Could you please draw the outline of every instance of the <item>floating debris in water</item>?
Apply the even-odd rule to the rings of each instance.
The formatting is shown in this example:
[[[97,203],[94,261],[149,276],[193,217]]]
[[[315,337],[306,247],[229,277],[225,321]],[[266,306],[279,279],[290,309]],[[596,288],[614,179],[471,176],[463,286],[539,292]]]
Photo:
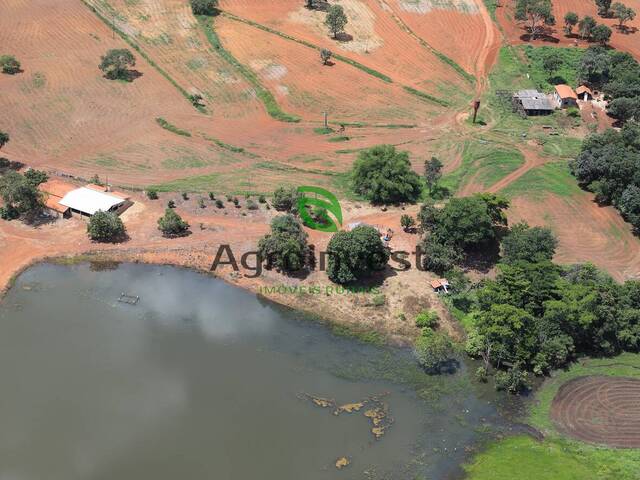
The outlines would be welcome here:
[[[390,425],[394,422],[393,418],[389,415],[389,406],[380,398],[388,394],[374,395],[366,398],[359,402],[346,403],[338,406],[335,400],[305,393],[298,396],[299,398],[309,400],[315,405],[322,408],[334,407],[333,414],[337,416],[343,413],[350,414],[361,411],[365,406],[370,407],[362,413],[371,421],[372,426],[371,431],[376,439],[380,439],[386,432]]]
[[[350,460],[346,457],[340,457],[340,458],[336,460],[335,465],[337,469],[341,469],[349,465],[350,464]]]

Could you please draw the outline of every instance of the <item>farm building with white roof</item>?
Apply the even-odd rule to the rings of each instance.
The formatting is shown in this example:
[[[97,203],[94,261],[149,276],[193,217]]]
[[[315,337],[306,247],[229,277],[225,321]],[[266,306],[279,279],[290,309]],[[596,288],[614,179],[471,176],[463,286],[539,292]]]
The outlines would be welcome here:
[[[108,192],[99,191],[88,187],[80,187],[69,192],[58,202],[62,205],[68,207],[75,212],[91,216],[100,211],[108,212],[115,211],[126,203],[126,199],[119,196],[113,195]]]

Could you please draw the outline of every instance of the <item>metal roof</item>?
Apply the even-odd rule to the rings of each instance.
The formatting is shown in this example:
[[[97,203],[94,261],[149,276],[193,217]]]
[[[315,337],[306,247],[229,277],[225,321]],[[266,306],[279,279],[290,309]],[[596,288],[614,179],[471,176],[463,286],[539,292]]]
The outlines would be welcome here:
[[[554,110],[554,108],[546,97],[540,98],[524,98],[520,99],[521,104],[525,110]]]
[[[121,205],[125,201],[121,198],[116,197],[104,192],[100,192],[86,187],[81,187],[66,194],[59,203],[72,209],[91,215],[100,210],[105,212],[116,206]]]
[[[528,90],[523,90],[516,92],[515,96],[520,99],[529,98],[537,98],[544,97],[544,94],[536,90],[530,89]]]

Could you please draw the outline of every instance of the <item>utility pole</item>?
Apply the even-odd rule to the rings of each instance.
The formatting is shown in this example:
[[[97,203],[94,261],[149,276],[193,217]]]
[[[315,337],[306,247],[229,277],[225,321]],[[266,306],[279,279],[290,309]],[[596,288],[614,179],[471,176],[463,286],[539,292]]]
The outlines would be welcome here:
[[[324,119],[324,127],[327,128],[328,128],[328,114],[325,110],[323,113]]]
[[[473,122],[475,125],[476,121],[477,115],[480,105],[480,100],[474,100],[473,105],[474,112],[473,115]]]

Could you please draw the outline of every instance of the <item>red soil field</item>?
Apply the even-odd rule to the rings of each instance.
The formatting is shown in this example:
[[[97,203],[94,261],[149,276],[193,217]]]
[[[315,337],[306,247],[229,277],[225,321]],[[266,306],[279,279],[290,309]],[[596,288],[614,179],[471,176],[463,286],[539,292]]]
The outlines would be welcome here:
[[[457,9],[453,8],[449,9],[439,8],[443,4],[436,4],[433,8],[423,9],[410,7],[419,7],[420,3],[415,4],[404,0],[377,0],[385,5],[397,16],[417,35],[424,40],[432,47],[446,55],[452,59],[468,72],[479,77],[485,76],[495,62],[500,45],[497,27],[491,20],[482,2],[470,1],[461,3]]]
[[[549,28],[545,38],[536,39],[533,43],[539,45],[548,44],[589,46],[589,43],[581,40],[576,36],[569,38],[565,36],[562,30],[564,17],[567,12],[571,11],[576,13],[581,17],[588,15],[592,16],[599,23],[603,23],[609,26],[612,30],[611,46],[617,49],[631,53],[635,58],[640,60],[640,15],[636,16],[635,20],[627,23],[627,32],[620,31],[617,27],[617,20],[598,16],[595,2],[590,0],[553,0],[554,14],[556,18],[556,25]],[[502,6],[497,8],[496,13],[499,23],[505,34],[509,43],[516,44],[528,42],[528,34],[523,25],[514,19],[514,0],[509,0]],[[625,0],[621,3],[626,4],[640,14],[640,0]]]
[[[425,91],[438,97],[456,94],[456,90],[471,92],[471,85],[463,80],[452,68],[441,61],[428,49],[420,45],[418,41],[401,28],[389,13],[383,2],[376,0],[341,0],[339,4],[344,7],[350,22],[345,29],[352,39],[344,41],[334,40],[322,22],[326,14],[320,11],[306,9],[301,1],[293,0],[283,0],[266,3],[256,0],[225,0],[220,3],[223,10],[336,52],[366,65],[389,76],[396,81]]]
[[[640,404],[638,400],[640,393],[640,379],[635,378],[600,376],[586,376],[573,379],[562,385],[552,402],[550,414],[553,422],[562,433],[582,441],[621,448],[640,448]]]
[[[630,225],[624,222],[619,213],[612,207],[600,207],[593,200],[593,195],[587,192],[579,192],[569,198],[549,194],[543,200],[518,197],[512,199],[509,215],[510,225],[522,220],[532,225],[549,226],[558,237],[559,245],[554,261],[564,264],[591,262],[606,271],[617,280],[637,279],[640,271],[640,242],[632,233]]]
[[[331,66],[323,66],[317,52],[306,47],[242,23],[224,18],[216,19],[216,29],[225,47],[242,63],[249,66],[256,72],[265,86],[273,93],[284,110],[309,118],[321,120],[323,111],[328,111],[332,118],[353,121],[412,123],[418,121],[425,121],[438,106],[422,101],[402,90],[399,85],[386,83],[373,76],[342,62],[336,62]]]

